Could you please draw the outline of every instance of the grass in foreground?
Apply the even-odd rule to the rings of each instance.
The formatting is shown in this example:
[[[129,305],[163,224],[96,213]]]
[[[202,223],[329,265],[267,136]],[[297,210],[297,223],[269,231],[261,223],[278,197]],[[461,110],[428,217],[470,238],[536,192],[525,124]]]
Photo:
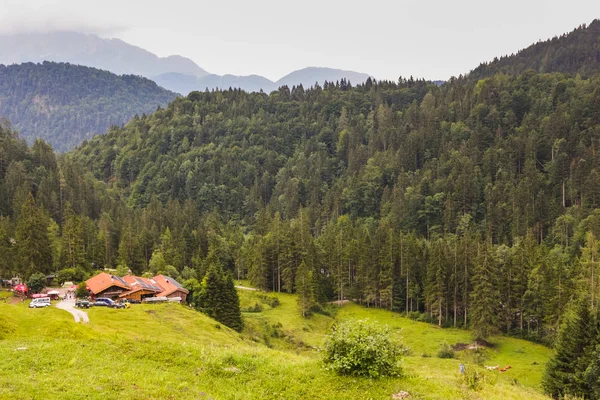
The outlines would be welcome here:
[[[75,325],[70,314],[52,307],[47,309],[28,309],[27,304],[11,305],[0,303],[0,360],[0,399],[70,398],[75,399],[200,399],[204,398],[227,399],[390,399],[393,394],[405,389],[412,394],[412,399],[545,399],[538,391],[539,378],[538,369],[527,370],[523,367],[528,359],[544,364],[549,350],[527,342],[504,338],[497,339],[498,347],[492,351],[490,362],[508,359],[520,383],[512,382],[509,375],[489,374],[489,382],[477,391],[467,390],[458,373],[458,360],[420,357],[422,352],[430,352],[434,357],[441,342],[469,341],[469,333],[458,330],[441,330],[427,324],[418,323],[385,311],[350,305],[341,308],[335,318],[318,314],[308,321],[297,314],[295,296],[279,295],[281,305],[274,308],[265,307],[262,312],[244,314],[247,329],[241,334],[234,332],[203,315],[180,305],[169,304],[137,305],[128,310],[92,309],[89,313],[91,324]],[[310,348],[320,346],[324,335],[333,321],[367,317],[389,325],[413,352],[403,360],[404,377],[376,380],[340,377],[323,369],[318,352]],[[270,337],[272,349],[265,346],[258,335],[266,333],[264,325],[278,325],[277,335],[283,331],[284,337]],[[251,295],[241,291],[242,303]]]

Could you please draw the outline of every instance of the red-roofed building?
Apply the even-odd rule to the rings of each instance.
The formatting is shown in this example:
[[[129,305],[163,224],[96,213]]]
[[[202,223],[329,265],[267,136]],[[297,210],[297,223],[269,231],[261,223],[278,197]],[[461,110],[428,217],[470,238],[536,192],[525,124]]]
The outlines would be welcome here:
[[[128,285],[130,288],[130,290],[119,295],[120,298],[123,298],[141,301],[145,298],[150,297],[155,297],[159,293],[163,291],[163,288],[161,287],[152,279],[145,278],[131,275],[127,275],[122,278]]]
[[[145,278],[126,274],[123,278],[103,272],[85,281],[93,298],[104,297],[115,298],[123,298],[141,301],[150,297],[162,297],[173,298],[180,297],[181,303],[185,303],[189,291],[186,289],[174,279],[163,275],[158,275],[153,278]]]
[[[115,298],[124,292],[131,290],[128,284],[121,278],[117,276],[102,272],[86,281],[86,284],[93,298],[104,297]]]
[[[163,288],[162,292],[157,294],[157,297],[164,297],[171,298],[180,297],[182,303],[185,303],[189,291],[186,289],[174,279],[163,275],[156,275],[153,279],[157,284]]]

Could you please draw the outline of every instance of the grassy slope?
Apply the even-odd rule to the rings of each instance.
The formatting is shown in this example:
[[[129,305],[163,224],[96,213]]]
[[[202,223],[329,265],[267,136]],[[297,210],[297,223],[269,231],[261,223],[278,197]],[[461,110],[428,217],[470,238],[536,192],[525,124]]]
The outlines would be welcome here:
[[[531,361],[544,362],[549,350],[531,343],[499,337],[497,347],[487,364],[510,362],[514,369],[504,375],[487,374],[495,384],[486,384],[481,391],[469,391],[460,384],[457,370],[459,361],[420,357],[423,351],[435,355],[441,342],[469,342],[469,333],[458,330],[441,330],[427,324],[418,323],[381,310],[369,310],[350,304],[339,310],[336,319],[369,317],[389,325],[411,349],[413,354],[404,359],[405,378],[372,380],[338,377],[323,369],[316,351],[309,349],[319,345],[333,318],[321,314],[307,320],[297,316],[295,296],[279,295],[281,306],[271,309],[267,306],[260,313],[244,313],[247,330],[241,335],[217,324],[207,317],[178,305],[139,305],[127,310],[93,309],[89,312],[91,324],[76,325],[69,314],[55,308],[29,310],[26,304],[12,305],[0,303],[0,376],[0,399],[72,398],[77,399],[195,399],[212,397],[216,399],[390,399],[392,393],[407,389],[417,399],[471,398],[476,399],[543,399],[536,391],[542,366],[532,366]],[[256,302],[255,294],[241,291],[242,305]],[[266,335],[272,349],[262,345]],[[515,386],[510,380],[517,376],[520,383]]]

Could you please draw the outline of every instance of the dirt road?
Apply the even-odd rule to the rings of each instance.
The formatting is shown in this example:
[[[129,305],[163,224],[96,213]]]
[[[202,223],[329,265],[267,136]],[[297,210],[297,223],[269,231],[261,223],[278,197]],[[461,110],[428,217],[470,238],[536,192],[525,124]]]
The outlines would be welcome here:
[[[75,300],[69,299],[71,300],[64,300],[58,303],[57,306],[59,308],[67,311],[73,315],[76,322],[88,323],[89,319],[87,313],[79,309],[75,308]]]

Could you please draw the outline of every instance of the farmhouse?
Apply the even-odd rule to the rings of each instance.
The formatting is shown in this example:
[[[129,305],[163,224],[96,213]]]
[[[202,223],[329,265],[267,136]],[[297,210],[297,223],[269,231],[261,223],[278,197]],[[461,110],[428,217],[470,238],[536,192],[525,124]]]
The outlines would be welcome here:
[[[182,303],[185,303],[189,291],[187,290],[173,278],[162,275],[158,275],[152,278],[145,278],[132,275],[128,275],[121,277],[103,272],[85,281],[93,298],[101,297],[118,298],[136,300],[141,301],[145,299],[154,297],[179,298]]]
[[[177,297],[181,298],[181,302],[185,303],[187,296],[190,292],[186,289],[174,279],[163,275],[158,275],[153,278],[155,282],[163,288],[163,291],[156,296],[161,297],[173,298]]]
[[[131,275],[127,275],[122,278],[129,286],[131,289],[128,291],[120,294],[118,298],[123,298],[136,300],[141,301],[145,298],[150,297],[155,297],[159,293],[163,291],[163,288],[157,285],[157,284],[153,279],[149,279],[141,277]]]
[[[125,292],[131,290],[130,286],[122,278],[103,272],[85,281],[86,285],[94,298],[101,297],[107,297],[111,298],[116,297]]]

